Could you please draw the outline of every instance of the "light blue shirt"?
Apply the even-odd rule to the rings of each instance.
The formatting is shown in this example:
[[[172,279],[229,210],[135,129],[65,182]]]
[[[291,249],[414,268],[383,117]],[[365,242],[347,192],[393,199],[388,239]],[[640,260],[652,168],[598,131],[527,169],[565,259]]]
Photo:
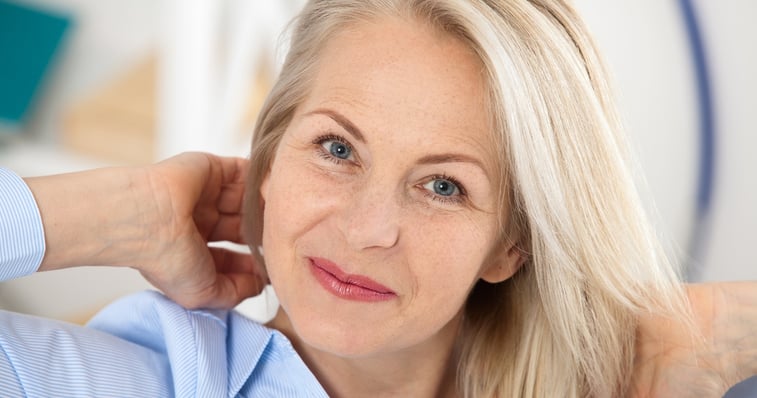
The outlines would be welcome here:
[[[187,310],[157,292],[143,292],[122,299],[105,308],[84,327],[57,321],[0,311],[0,397],[306,397],[327,397],[326,393],[289,342],[282,334],[232,311]],[[34,198],[25,183],[13,173],[0,168],[0,281],[31,274],[37,270],[43,258],[45,245],[42,223]]]

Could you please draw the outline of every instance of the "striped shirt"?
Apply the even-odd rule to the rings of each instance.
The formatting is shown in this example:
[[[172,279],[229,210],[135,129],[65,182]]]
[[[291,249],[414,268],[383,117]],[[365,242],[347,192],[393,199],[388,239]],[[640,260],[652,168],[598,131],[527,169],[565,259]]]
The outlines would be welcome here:
[[[116,301],[98,314],[84,327],[47,319],[0,311],[0,397],[240,397],[328,397],[322,387],[284,336],[234,311],[187,310],[157,292],[143,292]],[[0,281],[35,273],[41,262],[45,246],[41,217],[31,192],[18,176],[0,167]]]

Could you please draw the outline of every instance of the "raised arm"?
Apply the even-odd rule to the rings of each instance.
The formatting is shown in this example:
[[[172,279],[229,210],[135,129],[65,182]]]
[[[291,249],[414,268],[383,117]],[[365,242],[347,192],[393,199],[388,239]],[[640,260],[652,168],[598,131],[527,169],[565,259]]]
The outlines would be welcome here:
[[[241,207],[247,163],[244,159],[219,157],[202,153],[186,153],[147,167],[106,168],[60,175],[30,178],[25,180],[38,206],[44,228],[45,252],[38,270],[44,271],[84,265],[128,266],[137,269],[152,283],[180,304],[190,308],[204,307],[227,308],[250,296],[257,294],[264,286],[265,276],[254,264],[251,256],[206,246],[209,241],[243,242],[240,233]]]

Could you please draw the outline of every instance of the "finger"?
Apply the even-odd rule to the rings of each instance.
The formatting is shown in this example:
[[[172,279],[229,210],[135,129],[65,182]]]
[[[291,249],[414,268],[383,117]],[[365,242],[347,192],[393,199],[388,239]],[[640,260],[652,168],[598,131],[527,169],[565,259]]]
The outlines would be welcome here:
[[[237,157],[223,157],[211,155],[211,161],[221,174],[221,183],[225,185],[228,184],[245,183],[247,173],[249,165],[249,160]]]
[[[245,243],[242,237],[241,229],[242,217],[240,214],[219,214],[212,211],[206,210],[204,211],[196,211],[194,214],[194,222],[198,230],[203,238],[210,242],[221,241],[229,241],[237,243]]]
[[[219,206],[219,199],[222,193],[226,188],[230,188],[228,197],[234,198],[239,190],[243,190],[243,186],[246,179],[248,160],[236,157],[222,157],[206,153],[196,153],[190,155],[204,156],[204,162],[197,161],[191,165],[198,171],[194,175],[203,177],[197,181],[202,181],[201,190],[198,197],[198,204],[215,208]],[[224,207],[229,201],[228,199],[223,201]],[[232,200],[231,205],[235,205]]]
[[[199,198],[207,192],[206,187],[209,181],[213,181],[220,180],[221,173],[220,168],[214,165],[217,161],[215,160],[216,156],[210,154],[199,152],[185,152],[165,160],[157,164],[158,168],[167,170],[166,174],[173,177],[168,179],[173,180],[179,176],[191,183],[184,185],[184,189],[188,189],[187,194],[193,198]]]
[[[252,255],[248,253],[242,253],[220,247],[210,247],[210,251],[213,262],[214,261],[217,272],[222,274],[245,273],[259,275],[267,280],[267,274],[262,266],[257,263]]]
[[[237,182],[226,184],[222,187],[216,205],[218,211],[222,213],[235,214],[241,213],[245,190],[245,181]]]
[[[246,179],[248,169],[249,161],[243,158],[215,157],[216,164],[213,168],[216,173],[221,174],[217,177],[220,188],[214,204],[218,211],[224,213],[239,213],[241,208],[244,195]]]
[[[184,307],[189,309],[204,308],[230,308],[247,298],[260,294],[268,282],[264,272],[260,272],[251,256],[219,248],[210,248],[210,257],[207,262],[212,261],[216,263],[207,265],[218,267],[207,275],[201,276],[201,286],[196,286],[193,282],[183,286],[178,286],[162,283],[148,275],[144,276],[157,287],[164,291],[166,295]]]
[[[223,308],[230,308],[235,306],[245,299],[259,295],[264,289],[267,283],[260,275],[245,273],[232,273],[219,275],[219,282],[223,287],[218,290],[222,293],[217,296],[217,304]]]

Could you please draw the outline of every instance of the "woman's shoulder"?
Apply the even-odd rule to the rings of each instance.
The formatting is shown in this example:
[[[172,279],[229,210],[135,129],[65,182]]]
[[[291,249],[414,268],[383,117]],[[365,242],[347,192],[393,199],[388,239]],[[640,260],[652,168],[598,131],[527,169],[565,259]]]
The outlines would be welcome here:
[[[275,331],[234,311],[207,309],[190,310],[183,307],[157,291],[143,291],[123,297],[110,304],[92,318],[87,326],[147,347],[155,351],[181,357],[188,356],[195,358],[199,356],[207,362],[232,360],[237,351],[246,351],[247,361],[255,360],[248,355],[253,351],[259,351],[258,358],[270,343]]]
[[[207,392],[202,396],[211,396],[222,391],[228,396],[243,396],[269,393],[273,396],[326,396],[320,385],[301,359],[287,338],[278,331],[268,328],[236,311],[212,310],[187,310],[156,291],[147,291],[128,296],[111,304],[93,318],[87,326],[109,333],[167,355],[173,369],[175,389],[179,397],[181,386],[190,385],[197,391]]]

